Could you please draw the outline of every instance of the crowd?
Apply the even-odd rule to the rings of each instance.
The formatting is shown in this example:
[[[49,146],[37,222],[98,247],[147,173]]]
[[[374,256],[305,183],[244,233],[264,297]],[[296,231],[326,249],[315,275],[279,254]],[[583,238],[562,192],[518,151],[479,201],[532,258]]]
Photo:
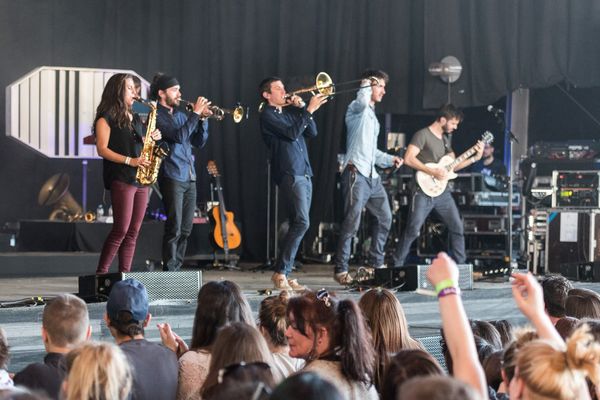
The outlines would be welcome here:
[[[167,322],[157,324],[162,344],[145,339],[145,329],[151,322],[146,288],[136,279],[128,279],[114,284],[107,302],[104,319],[115,343],[92,341],[87,305],[74,295],[59,295],[46,305],[43,314],[41,337],[47,353],[42,362],[32,364],[15,374],[8,373],[9,345],[5,333],[0,328],[0,399],[239,399],[243,400],[380,399],[386,400],[409,399],[598,399],[600,379],[600,296],[591,290],[574,289],[569,281],[560,276],[546,276],[540,284],[531,274],[513,274],[513,299],[532,326],[515,328],[506,321],[477,321],[468,319],[459,293],[457,265],[442,252],[428,269],[427,278],[436,289],[442,324],[442,349],[445,360],[445,368],[410,334],[402,306],[391,291],[379,288],[369,290],[357,301],[339,298],[325,290],[305,291],[294,296],[284,291],[261,301],[256,322],[239,285],[229,281],[207,282],[199,291],[191,342],[186,344]]]

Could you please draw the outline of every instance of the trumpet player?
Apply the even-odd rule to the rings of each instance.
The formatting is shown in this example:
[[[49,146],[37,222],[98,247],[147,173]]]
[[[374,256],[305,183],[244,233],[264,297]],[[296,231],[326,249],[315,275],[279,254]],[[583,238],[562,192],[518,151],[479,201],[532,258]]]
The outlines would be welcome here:
[[[196,175],[192,147],[203,148],[208,138],[208,123],[207,118],[211,116],[212,112],[209,107],[211,103],[205,97],[198,97],[190,113],[178,108],[182,100],[181,87],[176,77],[158,73],[154,78],[151,87],[151,97],[157,101],[157,115],[156,126],[161,132],[164,140],[169,144],[170,154],[163,161],[159,178],[159,184],[162,195],[167,217],[163,238],[162,251],[163,271],[176,271],[180,269],[183,263],[187,245],[187,240],[191,233],[193,225],[193,218],[196,206]]]
[[[292,269],[297,251],[301,241],[309,226],[309,212],[312,196],[312,171],[307,151],[305,139],[317,137],[317,128],[312,116],[327,100],[327,96],[320,94],[314,95],[306,106],[298,95],[288,96],[280,78],[270,76],[260,83],[259,90],[265,104],[260,115],[260,125],[263,139],[269,149],[272,168],[273,179],[278,186],[289,210],[290,224],[289,230],[283,241],[282,249],[275,264],[272,280],[276,289],[299,290],[305,289],[296,280],[287,278]]]
[[[136,181],[137,166],[147,166],[149,161],[140,156],[143,145],[144,130],[139,116],[132,111],[132,106],[137,95],[132,75],[120,73],[112,76],[106,84],[97,110],[93,127],[98,154],[103,158],[103,176],[105,189],[110,190],[114,221],[112,229],[104,243],[97,268],[96,274],[107,273],[116,254],[119,254],[119,271],[124,272],[130,271],[138,234],[146,211],[149,189]],[[161,134],[158,129],[150,133],[154,140],[161,140]]]

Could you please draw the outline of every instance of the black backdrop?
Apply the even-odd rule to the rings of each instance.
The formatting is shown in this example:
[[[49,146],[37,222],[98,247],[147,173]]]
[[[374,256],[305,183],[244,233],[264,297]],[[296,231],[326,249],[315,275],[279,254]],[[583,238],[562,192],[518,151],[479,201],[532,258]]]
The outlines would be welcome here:
[[[318,71],[327,71],[336,82],[354,79],[364,68],[373,66],[390,72],[389,92],[377,112],[397,114],[426,114],[446,101],[446,85],[425,73],[429,64],[451,54],[463,62],[463,76],[453,87],[453,101],[462,108],[492,103],[517,87],[538,88],[565,81],[572,85],[588,87],[600,85],[600,51],[597,39],[600,35],[600,3],[594,0],[526,0],[300,0],[202,0],[101,0],[0,1],[0,86],[4,87],[32,69],[41,65],[131,69],[150,79],[157,70],[178,76],[185,96],[190,99],[200,94],[227,108],[238,101],[251,106],[250,120],[236,126],[230,121],[211,124],[211,136],[206,147],[196,154],[199,171],[209,159],[215,159],[223,176],[228,208],[235,212],[244,227],[244,251],[247,258],[264,258],[265,216],[265,148],[259,135],[256,110],[259,100],[256,86],[263,77],[275,74],[288,79],[288,89],[310,83]],[[46,218],[48,211],[37,206],[35,201],[40,185],[54,172],[65,171],[72,175],[72,193],[80,199],[81,161],[47,159],[0,135],[0,191],[0,222],[31,218]],[[316,175],[311,219],[314,227],[331,213],[336,163],[344,131],[342,114],[353,95],[341,95],[318,111],[319,137],[310,143],[310,155]],[[88,209],[102,201],[101,164],[92,160],[89,167]],[[204,173],[198,183],[200,200],[208,197],[208,178]],[[4,126],[4,116],[0,115],[0,126]]]

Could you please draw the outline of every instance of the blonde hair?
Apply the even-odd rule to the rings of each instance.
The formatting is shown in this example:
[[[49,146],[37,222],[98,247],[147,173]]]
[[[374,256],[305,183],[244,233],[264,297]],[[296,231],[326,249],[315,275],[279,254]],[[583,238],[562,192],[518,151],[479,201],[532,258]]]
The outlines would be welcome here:
[[[532,400],[543,399],[568,399],[577,398],[581,390],[587,390],[585,379],[586,375],[594,384],[598,384],[600,380],[600,346],[589,332],[588,327],[584,325],[576,330],[566,342],[566,347],[561,345],[543,340],[535,340],[522,347],[517,354],[518,377],[523,380],[528,392],[528,399]]]
[[[382,288],[376,288],[368,291],[361,297],[358,304],[370,328],[373,345],[376,353],[375,375],[374,382],[379,391],[381,390],[383,375],[390,361],[391,355],[405,349],[415,349],[424,350],[420,343],[411,337],[409,333],[408,325],[402,305],[395,295],[389,290]]]
[[[67,355],[67,363],[68,375],[66,379],[67,384],[64,394],[66,400],[94,400],[127,399],[132,385],[132,374],[129,363],[124,354],[116,345],[106,342],[88,342],[76,348]]]

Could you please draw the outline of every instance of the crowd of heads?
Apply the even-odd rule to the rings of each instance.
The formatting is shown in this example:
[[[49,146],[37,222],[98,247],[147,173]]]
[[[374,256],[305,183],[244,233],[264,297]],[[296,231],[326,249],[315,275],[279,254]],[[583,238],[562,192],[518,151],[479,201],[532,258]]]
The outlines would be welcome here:
[[[214,399],[347,399],[348,393],[337,381],[313,366],[320,360],[336,363],[344,380],[371,390],[382,400],[411,399],[478,399],[477,389],[453,376],[453,360],[442,330],[440,346],[444,357],[441,363],[417,340],[411,337],[403,307],[394,292],[381,288],[367,290],[358,301],[339,297],[325,289],[292,294],[285,292],[262,299],[255,322],[248,302],[238,285],[229,281],[215,281],[204,284],[199,292],[189,351],[208,351],[210,355],[206,376],[193,398]],[[566,341],[558,342],[540,338],[533,328],[514,328],[508,320],[492,321],[468,320],[478,359],[491,392],[503,392],[519,399],[555,399],[596,398],[596,384],[600,382],[600,324],[594,304],[600,297],[590,289],[574,289],[569,281],[561,277],[549,276],[541,282],[547,314],[556,319],[556,329]],[[144,336],[150,317],[147,293],[141,282],[129,279],[116,285],[106,304],[106,322],[117,343],[90,341],[90,324],[86,303],[73,295],[60,295],[46,305],[42,316],[42,338],[48,352],[62,352],[65,356],[65,370],[58,393],[46,394],[51,398],[74,399],[120,399],[135,398],[135,369],[119,343]],[[0,388],[0,398],[46,398],[44,392]],[[0,371],[8,367],[9,349],[5,332],[0,328]],[[276,354],[302,360],[294,370],[277,368]]]

